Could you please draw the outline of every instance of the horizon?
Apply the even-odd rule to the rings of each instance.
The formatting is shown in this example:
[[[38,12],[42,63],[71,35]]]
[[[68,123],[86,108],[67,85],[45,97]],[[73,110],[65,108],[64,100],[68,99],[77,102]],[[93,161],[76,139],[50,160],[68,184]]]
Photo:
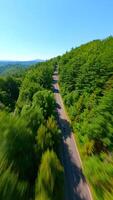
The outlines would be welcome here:
[[[58,56],[63,54],[67,51],[93,40],[99,39],[103,39],[113,34],[113,28],[112,24],[113,18],[112,10],[113,6],[113,0],[103,0],[92,2],[89,0],[84,1],[82,0],[78,1],[74,0],[61,0],[63,1],[57,0],[48,0],[48,2],[43,1],[32,0],[32,2],[29,0],[22,0],[18,1],[12,0],[10,2],[7,0],[2,1],[4,2],[0,2],[0,25],[1,29],[0,38],[0,61],[30,61],[39,59],[43,60],[47,60]]]
[[[37,61],[46,61],[42,59],[36,59],[38,58],[31,60],[20,60],[22,59],[18,60],[9,60],[11,59],[4,60],[0,60],[0,62],[24,62]]]
[[[29,60],[30,59],[26,60],[27,59],[23,60],[25,59],[22,60],[21,58],[16,60],[7,59],[5,60],[1,60],[0,58],[0,62],[24,62],[37,61],[43,61],[41,62],[49,60],[58,56],[61,56],[67,52],[72,51],[70,50],[74,47],[71,47],[71,48],[67,50],[61,54],[55,55],[57,56],[46,58],[48,59],[38,58],[32,58]],[[84,42],[86,43],[81,43],[81,44],[73,48],[77,48],[92,41],[99,40],[103,40],[109,37],[113,37],[113,35],[110,35],[104,38],[98,38],[88,41]]]
[[[23,60],[21,58],[16,60],[7,59],[3,60],[0,59],[0,62],[26,62],[33,61],[40,60],[44,61],[49,60],[58,56],[62,56],[64,54],[69,51],[72,51],[70,50],[74,47],[69,47],[71,48],[67,50],[61,54],[55,55],[57,56],[46,58],[48,59],[44,58],[46,59],[42,58],[33,58],[32,60],[32,58],[29,60],[30,59],[26,60],[27,59]],[[80,47],[80,46],[85,44],[91,41],[91,40],[89,41],[88,41],[77,46],[74,48]],[[98,39],[100,38],[96,39],[93,39],[96,40],[101,40],[106,38]],[[108,37],[109,37],[109,36],[108,35]],[[92,40],[92,41],[93,41],[93,40]]]

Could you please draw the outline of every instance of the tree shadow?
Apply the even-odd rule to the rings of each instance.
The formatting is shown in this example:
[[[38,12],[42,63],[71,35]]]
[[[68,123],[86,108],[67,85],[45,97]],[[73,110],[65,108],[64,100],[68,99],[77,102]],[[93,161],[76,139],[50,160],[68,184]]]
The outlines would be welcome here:
[[[59,95],[57,100],[56,98],[56,115],[58,124],[62,132],[62,138],[60,150],[61,152],[61,160],[64,167],[64,171],[65,187],[65,199],[63,200],[88,200],[90,199],[89,196],[87,189],[85,188],[86,186],[86,180],[83,174],[82,170],[80,166],[80,162],[77,160],[75,160],[79,158],[78,157],[77,151],[74,150],[75,146],[74,142],[73,144],[71,143],[69,147],[68,142],[68,140],[71,140],[71,142],[73,141],[72,136],[72,129],[68,120],[62,118],[62,105],[60,105],[59,97]],[[53,92],[55,93],[59,93],[59,91],[57,85],[54,85],[58,82],[54,76],[53,79]],[[54,75],[58,75],[58,72],[56,71],[55,70]],[[81,187],[77,187],[81,184],[82,182],[82,186]],[[71,151],[69,148],[71,145]],[[77,158],[75,158],[76,156]],[[80,191],[81,190],[83,191]]]
[[[54,79],[53,82],[53,84],[55,84],[59,81]]]
[[[66,139],[71,137],[72,133],[72,129],[69,122],[68,121],[61,118],[58,112],[57,115],[58,124],[62,132],[63,137],[62,138],[61,153],[61,157],[62,163],[64,167],[65,183],[65,200],[88,200],[90,199],[86,197],[86,195],[87,194],[81,195],[81,192],[76,190],[81,181],[85,184],[86,184],[86,180],[84,176],[81,168],[77,166],[73,160],[72,153],[69,149],[67,143],[66,144]],[[83,197],[84,195],[85,197]],[[83,191],[82,193],[83,194]]]
[[[59,93],[59,90],[55,88],[53,88],[53,93]]]
[[[56,107],[57,109],[61,109],[61,108],[60,104],[56,103]]]

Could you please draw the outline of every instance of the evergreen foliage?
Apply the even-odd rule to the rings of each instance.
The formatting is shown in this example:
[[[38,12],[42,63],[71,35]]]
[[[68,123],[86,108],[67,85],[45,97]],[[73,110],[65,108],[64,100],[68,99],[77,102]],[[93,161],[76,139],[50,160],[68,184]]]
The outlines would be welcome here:
[[[112,200],[112,195],[111,186],[113,179],[113,173],[112,175],[113,167],[113,114],[113,37],[110,37],[104,40],[98,40],[90,42],[77,48],[73,49],[62,56],[57,62],[59,66],[60,79],[60,83],[61,89],[65,104],[69,113],[76,136],[83,160],[86,174],[91,184],[95,194],[95,199],[104,200]],[[107,155],[101,160],[100,155],[104,153]],[[87,160],[87,162],[84,161]]]
[[[43,200],[47,199],[54,200],[52,199],[58,200],[63,199],[63,187],[62,189],[61,184],[63,184],[63,169],[55,153],[52,151],[47,150],[42,157],[42,159],[39,171],[38,180],[36,182],[36,187],[35,191],[36,195],[36,199]]]
[[[52,76],[54,68],[53,65],[53,61],[47,61],[49,62],[37,64],[33,67],[27,71],[24,80],[23,76],[19,77],[19,74],[14,77],[4,77],[0,78],[0,134],[0,199],[2,200],[6,199],[7,200],[32,200],[37,198],[37,194],[35,197],[35,183],[36,179],[39,183],[40,177],[37,176],[40,164],[42,166],[43,159],[41,159],[46,150],[50,148],[51,152],[46,153],[50,155],[50,162],[49,160],[48,155],[44,162],[44,165],[47,165],[47,173],[51,172],[51,176],[53,176],[54,182],[54,189],[58,189],[60,178],[58,180],[56,176],[62,175],[63,171],[61,166],[60,161],[57,157],[58,154],[59,157],[59,147],[61,139],[61,135],[58,128],[57,124],[55,120],[55,102],[54,97],[51,90],[52,88]],[[49,179],[45,181],[51,191],[51,187],[49,184]],[[59,193],[59,198],[61,194],[63,193]],[[59,189],[62,190],[63,186]],[[54,153],[54,150],[57,154]],[[42,193],[41,196],[42,199]]]

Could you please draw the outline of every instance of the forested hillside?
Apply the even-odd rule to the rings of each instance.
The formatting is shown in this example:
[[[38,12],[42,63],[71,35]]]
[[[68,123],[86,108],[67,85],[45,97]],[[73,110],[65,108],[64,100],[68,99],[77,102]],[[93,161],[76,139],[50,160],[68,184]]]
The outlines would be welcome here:
[[[43,60],[37,59],[38,60],[26,61],[0,61],[0,74],[7,74],[5,73],[9,72],[13,70],[14,72],[15,68],[17,70],[21,69],[19,70],[29,68],[31,66],[37,63],[43,62]]]
[[[52,87],[52,78],[54,67],[58,66],[60,90],[68,113],[70,117],[74,134],[81,156],[86,177],[90,185],[94,200],[113,200],[113,113],[113,36],[103,40],[96,40],[71,50],[70,52],[66,52],[63,56],[59,56],[46,62],[37,64],[26,71],[9,72],[6,76],[0,77],[0,200],[64,200],[64,171],[60,157],[61,132],[56,121],[56,105],[53,94]]]
[[[84,169],[86,175],[92,188],[93,194],[95,200],[113,200],[113,186],[112,188],[113,180],[113,38],[110,37],[104,40],[96,40],[88,43],[77,48],[73,49],[65,54],[61,57],[57,57],[56,60],[59,66],[60,82],[60,86],[64,101],[72,122],[73,129],[75,133],[75,138],[76,138],[81,155],[83,161]]]
[[[56,122],[55,103],[52,91],[52,83],[53,65],[52,61],[48,61],[50,62],[38,64],[26,72],[23,76],[10,77],[1,77],[0,82],[0,128],[0,200],[44,200],[63,199],[63,183],[64,175],[63,168],[60,161],[59,151],[59,147],[61,140],[61,133],[58,127]]]

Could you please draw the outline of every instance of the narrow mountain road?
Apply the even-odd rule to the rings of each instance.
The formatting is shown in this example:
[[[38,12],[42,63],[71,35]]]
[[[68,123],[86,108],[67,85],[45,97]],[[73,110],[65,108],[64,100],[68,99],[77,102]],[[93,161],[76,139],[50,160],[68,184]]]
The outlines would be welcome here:
[[[53,75],[53,89],[57,107],[58,118],[58,122],[60,127],[62,131],[63,136],[62,143],[62,161],[64,166],[65,178],[65,200],[92,200],[92,198],[87,182],[86,184],[86,180],[82,172],[82,165],[78,150],[76,145],[72,131],[70,127],[70,124],[69,119],[65,111],[65,110],[61,95],[60,96],[58,81],[58,73],[56,70]]]

